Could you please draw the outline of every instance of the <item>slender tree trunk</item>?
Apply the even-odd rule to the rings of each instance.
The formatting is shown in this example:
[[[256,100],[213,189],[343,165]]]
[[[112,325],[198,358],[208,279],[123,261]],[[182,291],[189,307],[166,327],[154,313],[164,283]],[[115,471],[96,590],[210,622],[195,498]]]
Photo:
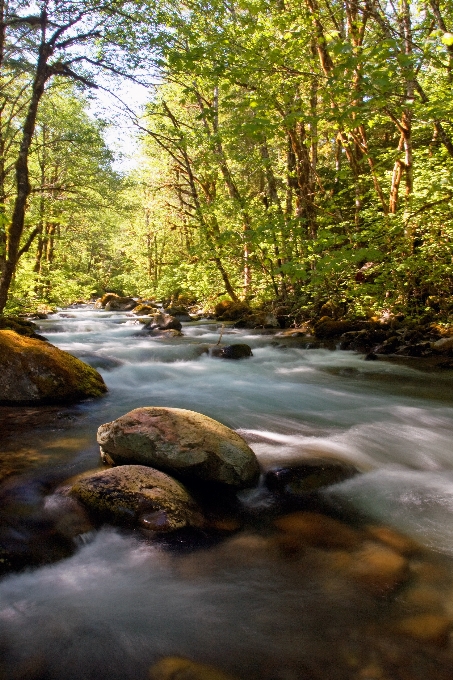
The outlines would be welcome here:
[[[6,246],[7,242],[6,235],[6,228],[7,220],[6,216],[5,167],[5,149],[4,126],[3,117],[6,101],[3,99],[0,109],[0,278],[3,273],[6,260]],[[5,0],[0,0],[0,93],[3,85],[3,67],[5,47],[6,30],[5,21]]]
[[[395,162],[392,175],[392,179],[390,192],[389,209],[390,214],[396,214],[398,206],[399,189],[401,181],[403,169],[402,161],[399,157]],[[403,134],[401,134],[398,147],[398,154],[400,154],[404,147],[404,138]]]
[[[266,181],[268,200],[268,207],[273,205],[275,206],[277,215],[282,226],[284,221],[284,216],[278,192],[276,179],[272,167],[267,142],[265,139],[260,149],[261,156],[264,166],[264,172]],[[282,270],[283,261],[281,256],[280,247],[277,240],[277,235],[274,230],[272,236],[273,238],[274,252],[281,279],[281,294],[285,299],[287,295],[286,282],[286,278],[285,274]],[[275,281],[274,276],[272,276],[273,285],[278,297],[279,291]],[[283,243],[284,241],[284,235],[279,231]]]
[[[194,84],[194,89],[205,129],[217,159],[219,167],[225,182],[230,198],[237,203],[241,212],[243,224],[243,297],[246,298],[249,293],[251,283],[250,252],[251,220],[250,216],[247,211],[245,201],[239,191],[229,167],[220,137],[218,111],[218,87],[214,87],[213,101],[211,109],[212,119],[212,130],[206,115],[206,106],[200,93]]]
[[[7,240],[6,259],[0,282],[0,314],[2,313],[6,304],[11,283],[17,265],[21,239],[23,232],[27,200],[30,192],[28,158],[34,132],[39,104],[44,91],[45,84],[49,76],[47,64],[52,49],[43,41],[40,46],[38,62],[32,90],[32,94],[27,114],[24,122],[19,152],[15,167],[16,173],[16,196],[11,223],[7,232]],[[47,18],[43,16],[43,24]]]
[[[45,197],[46,171],[47,132],[46,125],[43,125],[42,142],[42,153],[39,164],[40,164],[40,188],[39,211],[38,232],[35,265],[33,271],[39,275],[41,272],[41,267],[44,248],[43,230],[44,226],[45,204]]]

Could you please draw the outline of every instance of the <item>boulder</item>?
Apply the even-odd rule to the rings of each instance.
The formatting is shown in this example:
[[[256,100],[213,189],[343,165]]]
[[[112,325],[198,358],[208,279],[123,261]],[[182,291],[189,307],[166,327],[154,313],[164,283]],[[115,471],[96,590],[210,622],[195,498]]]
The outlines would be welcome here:
[[[98,308],[104,308],[109,301],[115,298],[121,297],[116,293],[112,292],[107,292],[109,293],[106,293],[101,297],[96,300],[95,307]]]
[[[267,471],[265,475],[265,483],[268,489],[284,495],[297,496],[303,495],[317,489],[341,482],[359,473],[359,471],[354,465],[341,461],[317,458],[309,458],[298,464],[293,466],[273,468]]]
[[[223,346],[216,346],[212,347],[209,351],[210,356],[218,358],[227,359],[234,359],[234,360],[251,357],[253,354],[250,346],[244,343],[238,343],[238,344]]]
[[[172,306],[165,309],[165,313],[176,318],[182,322],[190,322],[193,320],[189,313],[188,309],[183,306]]]
[[[113,297],[111,297],[105,305],[105,310],[110,311],[132,311],[137,305],[137,301],[130,297],[121,297],[116,295]]]
[[[432,344],[432,349],[441,354],[451,354],[453,351],[453,337],[445,337],[438,340]]]
[[[19,335],[12,331],[0,331],[0,403],[7,404],[34,403],[68,403],[92,397],[99,397],[108,390],[100,374],[93,368],[72,355],[57,348],[49,343]]]
[[[219,320],[228,321],[234,321],[249,316],[252,312],[248,304],[244,302],[235,302],[231,300],[223,300],[215,305],[215,315]]]
[[[149,675],[150,680],[235,680],[232,676],[224,673],[214,667],[208,665],[197,663],[187,659],[179,657],[165,657],[150,668]]]
[[[158,312],[158,309],[154,306],[142,303],[138,303],[136,307],[134,307],[133,312],[136,315],[150,315]]]
[[[115,464],[132,464],[149,465],[186,479],[211,481],[238,488],[245,488],[253,485],[259,477],[259,466],[255,455],[244,440],[235,432],[219,422],[199,413],[184,409],[157,407],[143,407],[132,411],[114,421],[102,425],[98,431],[98,441],[101,447],[101,455],[108,455]]]
[[[392,335],[376,347],[375,346],[374,352],[377,354],[392,354],[396,352],[401,345],[401,341],[398,335]]]
[[[341,335],[340,340],[340,349],[357,351],[363,353],[369,353],[371,349],[380,343],[385,342],[390,332],[387,328],[380,326],[382,327],[373,327],[367,328],[357,331],[350,331]]]
[[[146,332],[153,332],[157,330],[161,331],[168,330],[174,330],[181,331],[182,325],[180,321],[174,317],[167,314],[163,312],[160,312],[155,314],[151,315],[151,320],[144,324],[143,329]]]
[[[72,485],[69,493],[78,499],[89,509],[101,517],[118,522],[137,523],[147,529],[158,532],[169,532],[189,526],[198,527],[203,526],[203,519],[197,504],[183,485],[162,472],[142,465],[125,465],[105,470],[100,470],[83,474],[76,478]]]
[[[323,316],[314,324],[314,331],[317,338],[323,339],[332,338],[354,331],[361,330],[365,322],[344,320],[334,320],[327,316]]]

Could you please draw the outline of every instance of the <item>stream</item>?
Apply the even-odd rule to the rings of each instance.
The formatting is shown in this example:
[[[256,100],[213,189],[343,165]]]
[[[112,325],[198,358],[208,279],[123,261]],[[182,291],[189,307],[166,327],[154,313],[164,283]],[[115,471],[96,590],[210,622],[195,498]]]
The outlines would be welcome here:
[[[271,502],[264,487],[240,492],[240,499],[252,519],[244,528],[213,543],[177,547],[149,539],[140,532],[107,526],[81,533],[71,554],[3,576],[0,581],[0,680],[146,680],[150,666],[164,656],[181,656],[215,666],[241,680],[448,680],[453,679],[453,645],[448,633],[428,640],[405,633],[401,621],[425,616],[427,627],[439,619],[453,619],[453,375],[449,372],[421,370],[417,360],[403,364],[390,361],[365,361],[362,355],[324,349],[306,349],[300,339],[285,338],[273,332],[226,329],[222,341],[249,343],[254,357],[239,361],[224,361],[201,354],[201,345],[217,343],[220,325],[209,321],[184,324],[182,338],[153,338],[143,335],[133,313],[100,311],[88,305],[60,311],[39,323],[41,333],[54,344],[98,368],[110,390],[105,397],[59,411],[49,427],[38,421],[34,430],[13,433],[6,441],[3,465],[10,469],[0,487],[1,519],[8,524],[13,513],[19,518],[10,533],[32,532],[37,544],[48,529],[44,518],[52,515],[53,488],[73,475],[100,466],[96,434],[98,426],[140,406],[169,406],[199,411],[240,432],[255,452],[263,470],[317,456],[330,456],[358,466],[362,474],[323,490],[325,501],[361,523],[388,526],[419,543],[421,549],[410,560],[410,579],[390,596],[379,597],[346,578],[341,564],[350,559],[344,550],[307,549],[295,555],[277,550],[271,534],[260,525],[259,515]]]

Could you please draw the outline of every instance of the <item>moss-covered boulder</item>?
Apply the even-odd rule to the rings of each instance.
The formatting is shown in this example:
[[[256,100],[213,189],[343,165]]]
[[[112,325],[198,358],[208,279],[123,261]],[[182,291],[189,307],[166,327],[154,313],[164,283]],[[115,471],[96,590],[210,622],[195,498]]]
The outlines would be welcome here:
[[[11,330],[0,331],[0,404],[43,403],[69,403],[92,397],[99,397],[108,390],[100,374],[94,369],[70,354],[59,349],[49,343],[19,335]]]
[[[343,320],[334,320],[327,316],[322,316],[314,325],[314,331],[317,338],[324,339],[328,339],[343,335],[343,334],[354,331],[361,330],[366,322]]]
[[[203,518],[199,507],[183,485],[162,472],[149,467],[138,465],[125,465],[83,474],[75,479],[69,493],[78,499],[90,510],[104,519],[110,519],[116,522],[137,523],[147,529],[163,533],[183,528],[187,526],[198,527],[203,526]]]
[[[158,313],[159,310],[154,306],[148,304],[140,303],[133,309],[133,313],[138,316],[143,316]]]
[[[44,338],[37,333],[38,328],[36,324],[31,321],[17,317],[0,316],[0,330],[9,330],[14,331],[20,335],[24,335],[25,336],[43,340]]]
[[[104,294],[100,299],[98,299],[95,304],[95,307],[99,308],[103,308],[109,311],[129,311],[133,309],[138,305],[137,301],[130,297],[125,296],[121,296],[113,292]]]
[[[259,467],[255,454],[238,434],[219,422],[199,413],[185,409],[158,407],[145,407],[136,409],[113,421],[102,425],[97,432],[102,455],[115,464],[133,464],[148,465],[185,479],[211,481],[237,488],[245,488],[253,485],[259,477]]]
[[[236,302],[229,300],[221,300],[215,307],[215,314],[218,320],[228,321],[237,320],[248,316],[252,314],[252,311],[247,303],[240,301]]]

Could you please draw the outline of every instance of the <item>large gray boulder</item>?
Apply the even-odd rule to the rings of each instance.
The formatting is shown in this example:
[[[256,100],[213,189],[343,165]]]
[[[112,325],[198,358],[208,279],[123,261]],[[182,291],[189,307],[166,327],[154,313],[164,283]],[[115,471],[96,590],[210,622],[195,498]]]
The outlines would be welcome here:
[[[219,422],[199,413],[185,409],[156,407],[145,407],[136,409],[109,423],[102,425],[98,431],[98,441],[101,447],[101,454],[107,462],[120,465],[129,464],[149,465],[185,479],[194,479],[217,482],[236,488],[245,488],[253,485],[259,477],[259,466],[255,455],[244,440],[238,434]]]
[[[69,493],[78,499],[89,509],[101,517],[119,522],[137,523],[146,528],[158,532],[169,532],[189,526],[198,527],[203,526],[203,517],[197,504],[182,484],[160,471],[142,465],[124,465],[119,467],[82,474],[74,480]]]

